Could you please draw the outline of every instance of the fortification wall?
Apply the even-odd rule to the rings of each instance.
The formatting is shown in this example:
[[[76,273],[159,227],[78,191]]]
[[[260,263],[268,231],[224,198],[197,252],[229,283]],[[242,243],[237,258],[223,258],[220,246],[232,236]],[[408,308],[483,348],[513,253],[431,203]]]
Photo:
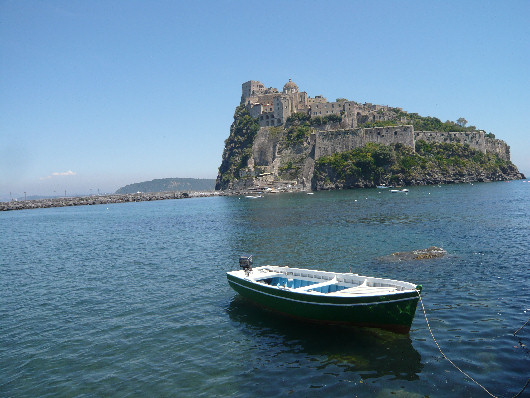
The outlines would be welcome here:
[[[509,147],[504,141],[486,137],[482,131],[476,132],[435,132],[423,131],[415,132],[412,126],[394,126],[370,128],[350,128],[338,130],[338,122],[332,126],[328,125],[320,126],[322,129],[315,132],[303,143],[292,146],[284,144],[285,130],[281,127],[261,127],[256,136],[252,148],[252,155],[249,159],[247,168],[240,171],[240,176],[245,178],[241,180],[242,188],[248,188],[254,186],[268,186],[288,182],[304,189],[312,178],[315,166],[315,161],[324,156],[330,156],[336,153],[346,152],[363,146],[369,143],[376,143],[386,145],[399,143],[414,149],[416,140],[424,140],[428,142],[446,143],[455,142],[468,145],[483,152],[494,153],[508,161],[510,154]],[[452,181],[459,181],[457,177],[451,176]],[[334,130],[327,130],[333,126]],[[493,180],[498,177],[491,177]]]
[[[415,144],[414,131],[413,126],[407,125],[409,126],[396,126],[382,127],[368,128],[364,129],[365,137],[365,143],[372,142],[387,145],[398,143],[414,148]]]
[[[444,132],[422,131],[415,131],[415,140],[424,140],[427,142],[449,143],[454,142],[462,144],[467,144],[471,147],[485,153],[487,152],[497,154],[502,159],[510,161],[510,148],[504,141],[497,139],[486,137],[483,131],[465,132]]]
[[[389,127],[381,127],[349,130],[329,131],[317,131],[311,138],[315,148],[314,153],[315,161],[323,156],[329,156],[338,152],[345,152],[362,146],[370,142],[387,145],[396,143],[400,143],[414,148],[415,144],[414,137],[414,131],[412,126],[391,126]]]
[[[467,132],[447,132],[425,131],[415,131],[415,140],[423,140],[427,142],[447,143],[451,143],[453,142],[463,144],[467,144],[471,147],[485,153],[486,149],[484,133],[483,131]]]
[[[485,148],[487,152],[493,153],[498,155],[502,159],[506,160],[510,160],[510,149],[509,145],[505,142],[501,140],[493,138],[485,137]]]
[[[348,151],[363,145],[365,141],[364,137],[364,133],[362,129],[356,129],[354,130],[324,131],[320,131],[311,136],[311,141],[315,142],[314,153],[315,153],[314,158],[316,160],[323,156],[330,156],[335,153]]]

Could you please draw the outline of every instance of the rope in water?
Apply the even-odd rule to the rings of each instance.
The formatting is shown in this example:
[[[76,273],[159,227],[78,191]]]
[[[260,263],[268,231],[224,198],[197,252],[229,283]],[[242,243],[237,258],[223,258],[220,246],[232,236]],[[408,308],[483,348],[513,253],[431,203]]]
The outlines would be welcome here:
[[[417,291],[428,328],[432,338],[441,354],[446,359],[459,371],[471,380],[477,385],[481,387],[486,393],[495,398],[500,398],[490,392],[482,385],[474,379],[467,373],[465,372],[452,361],[448,358],[442,350],[434,336],[430,326],[422,299],[421,295],[419,291]],[[520,396],[520,395],[526,388],[530,382],[530,377],[526,382],[525,386],[523,387],[521,391],[511,398],[516,398]],[[529,322],[527,321],[524,325],[515,332],[514,335],[525,326]]]
[[[530,320],[529,318],[520,328],[513,333],[514,335],[514,336],[522,329],[527,325]]]

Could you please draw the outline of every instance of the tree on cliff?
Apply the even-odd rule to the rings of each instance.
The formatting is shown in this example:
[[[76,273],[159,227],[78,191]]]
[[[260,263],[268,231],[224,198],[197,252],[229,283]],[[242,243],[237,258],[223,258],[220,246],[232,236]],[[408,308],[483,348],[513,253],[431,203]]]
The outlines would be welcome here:
[[[215,189],[218,190],[227,188],[230,182],[239,178],[239,171],[247,165],[252,152],[252,147],[254,139],[259,129],[259,124],[257,119],[250,116],[244,105],[240,105],[236,109],[234,116],[234,121],[230,128],[230,134],[228,138],[225,142],[225,148],[223,154],[222,162],[218,172]]]
[[[465,127],[465,126],[468,122],[465,118],[461,117],[458,119],[457,120],[457,124],[463,127]]]

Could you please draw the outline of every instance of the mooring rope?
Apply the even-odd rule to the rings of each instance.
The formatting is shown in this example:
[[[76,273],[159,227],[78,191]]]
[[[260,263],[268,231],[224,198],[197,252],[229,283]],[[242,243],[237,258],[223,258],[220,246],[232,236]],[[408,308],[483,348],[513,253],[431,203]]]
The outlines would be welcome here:
[[[513,333],[514,335],[514,336],[522,329],[527,325],[530,320],[529,318],[522,326]]]
[[[443,357],[447,360],[459,371],[471,380],[477,385],[481,387],[486,393],[495,398],[500,398],[490,392],[482,385],[467,373],[465,372],[459,367],[450,359],[445,355],[434,336],[430,326],[422,299],[421,295],[419,291],[417,291],[428,328],[432,338]],[[524,386],[521,391],[511,398],[516,398],[520,396],[520,395],[526,388],[530,382],[530,377]],[[525,326],[529,322],[527,321],[524,325],[515,332],[514,335]]]

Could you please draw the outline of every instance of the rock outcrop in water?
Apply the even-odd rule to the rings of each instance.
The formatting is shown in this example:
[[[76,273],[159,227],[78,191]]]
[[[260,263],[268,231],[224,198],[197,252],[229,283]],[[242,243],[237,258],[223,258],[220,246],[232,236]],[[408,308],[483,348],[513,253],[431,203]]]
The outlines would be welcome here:
[[[424,249],[415,250],[407,252],[397,252],[390,254],[392,255],[382,257],[381,260],[388,261],[404,261],[421,260],[438,258],[443,257],[448,253],[442,248],[431,246],[431,247]]]

